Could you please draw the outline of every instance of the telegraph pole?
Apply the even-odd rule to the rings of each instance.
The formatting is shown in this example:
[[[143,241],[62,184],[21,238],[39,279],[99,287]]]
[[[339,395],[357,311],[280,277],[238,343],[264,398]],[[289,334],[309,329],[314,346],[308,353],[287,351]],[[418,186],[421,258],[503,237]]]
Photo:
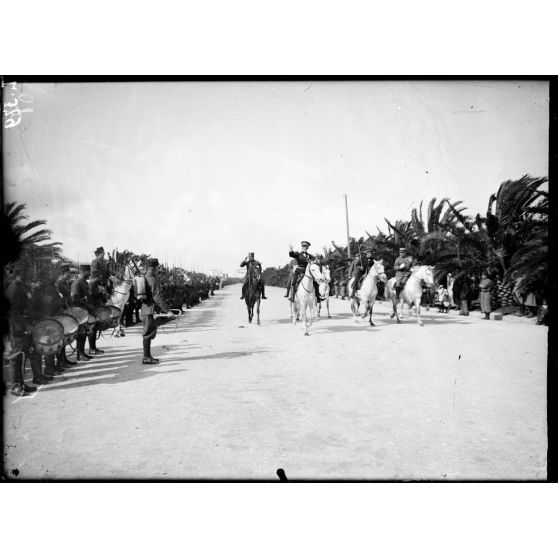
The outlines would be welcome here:
[[[350,239],[349,228],[348,207],[347,196],[348,195],[344,194],[345,207],[346,219],[347,241],[347,245],[348,257],[349,259],[351,258]]]

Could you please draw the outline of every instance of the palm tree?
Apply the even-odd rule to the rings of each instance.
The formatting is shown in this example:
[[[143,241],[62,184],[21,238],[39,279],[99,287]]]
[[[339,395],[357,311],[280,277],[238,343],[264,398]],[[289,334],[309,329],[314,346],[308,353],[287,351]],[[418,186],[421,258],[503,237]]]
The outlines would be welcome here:
[[[26,205],[12,202],[6,205],[4,213],[4,218],[6,225],[12,233],[20,251],[20,257],[31,266],[34,268],[35,272],[41,269],[50,267],[51,261],[60,259],[62,255],[61,242],[49,242],[52,236],[52,231],[46,228],[41,228],[46,224],[46,220],[38,220],[28,221],[29,217],[25,213]]]

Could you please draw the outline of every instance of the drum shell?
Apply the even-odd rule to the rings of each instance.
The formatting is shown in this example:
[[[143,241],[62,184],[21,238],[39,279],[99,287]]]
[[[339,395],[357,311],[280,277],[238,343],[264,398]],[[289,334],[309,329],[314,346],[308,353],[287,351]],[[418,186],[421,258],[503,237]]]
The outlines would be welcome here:
[[[64,311],[64,314],[68,314],[74,317],[78,322],[78,334],[83,334],[87,332],[88,326],[88,311],[82,307],[76,306]]]
[[[56,354],[64,347],[64,325],[55,319],[44,319],[35,324],[32,331],[33,344],[35,351],[44,356]]]
[[[67,313],[61,313],[63,314],[54,316],[54,319],[58,321],[63,325],[64,329],[64,344],[66,345],[72,343],[75,339],[78,333],[79,327],[79,323],[77,319],[71,314]]]
[[[98,325],[98,330],[103,331],[109,328],[111,324],[111,313],[110,309],[104,306],[102,306],[95,309],[95,315]]]

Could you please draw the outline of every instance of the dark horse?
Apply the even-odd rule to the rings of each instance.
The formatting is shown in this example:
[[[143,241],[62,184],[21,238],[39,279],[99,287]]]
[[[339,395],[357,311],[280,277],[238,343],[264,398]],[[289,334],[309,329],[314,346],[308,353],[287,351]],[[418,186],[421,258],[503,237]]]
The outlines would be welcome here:
[[[251,323],[254,315],[254,305],[256,305],[257,320],[257,324],[260,325],[260,305],[262,293],[261,291],[260,276],[256,269],[248,273],[248,280],[244,291],[246,306],[247,306],[249,323]]]

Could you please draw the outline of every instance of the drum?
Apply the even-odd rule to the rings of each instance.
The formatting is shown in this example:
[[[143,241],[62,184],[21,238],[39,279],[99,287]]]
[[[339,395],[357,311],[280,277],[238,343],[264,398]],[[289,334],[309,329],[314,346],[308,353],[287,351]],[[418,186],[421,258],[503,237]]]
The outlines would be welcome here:
[[[54,316],[53,320],[54,319],[62,324],[64,329],[64,345],[72,343],[75,339],[78,333],[79,325],[78,320],[72,315],[63,313],[59,315]]]
[[[58,353],[64,347],[64,326],[58,321],[54,319],[44,319],[35,324],[32,331],[33,346],[38,353],[42,355],[50,355]]]
[[[103,331],[109,328],[111,324],[111,311],[108,307],[102,306],[95,309],[95,316],[97,321],[99,325],[99,331]]]
[[[84,308],[78,307],[72,307],[63,313],[73,316],[78,322],[78,333],[85,333],[87,329],[88,319],[88,312]]]
[[[114,328],[118,327],[120,320],[121,313],[120,309],[114,306],[107,306],[107,308],[111,311],[110,326],[110,327]]]

